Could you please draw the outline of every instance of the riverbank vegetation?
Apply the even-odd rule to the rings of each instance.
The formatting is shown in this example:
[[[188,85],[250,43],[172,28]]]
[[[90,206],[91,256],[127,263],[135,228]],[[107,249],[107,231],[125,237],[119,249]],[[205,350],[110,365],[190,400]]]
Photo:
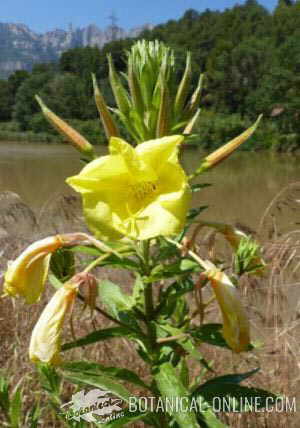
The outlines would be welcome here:
[[[193,63],[191,86],[195,86],[201,72],[205,73],[204,87],[202,95],[202,110],[196,129],[199,136],[195,141],[209,149],[222,144],[225,137],[238,134],[250,125],[260,112],[264,114],[263,125],[251,142],[244,146],[245,149],[274,149],[282,151],[292,151],[300,148],[299,126],[300,104],[300,80],[299,76],[300,62],[300,1],[280,0],[272,13],[254,0],[248,0],[242,5],[237,5],[222,12],[207,10],[201,13],[189,9],[181,19],[169,21],[141,34],[141,38],[162,40],[175,49],[179,77],[183,72],[187,50],[192,51]],[[124,71],[125,61],[124,49],[128,49],[135,40],[126,39],[112,42],[99,49],[95,47],[76,48],[63,53],[58,64],[48,64],[36,65],[31,72],[17,71],[6,81],[0,81],[0,139],[26,141],[60,141],[42,116],[34,99],[34,94],[39,93],[48,106],[59,115],[68,120],[94,144],[106,144],[106,139],[99,126],[92,93],[91,72],[95,74],[109,105],[114,107],[112,95],[109,88],[107,54],[112,54],[117,71]],[[9,125],[5,123],[12,120],[16,123]]]

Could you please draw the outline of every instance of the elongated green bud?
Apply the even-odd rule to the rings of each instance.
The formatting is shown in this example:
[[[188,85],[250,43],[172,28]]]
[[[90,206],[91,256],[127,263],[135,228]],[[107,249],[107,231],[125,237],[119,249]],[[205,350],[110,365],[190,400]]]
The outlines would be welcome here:
[[[142,97],[140,85],[133,65],[133,58],[129,55],[128,62],[128,81],[131,95],[134,108],[137,111],[140,116],[142,116],[144,111],[143,99]]]
[[[184,130],[183,134],[186,135],[187,135],[191,134],[194,127],[198,119],[201,112],[201,109],[198,109],[192,118],[188,123]]]
[[[126,90],[123,86],[119,76],[116,71],[114,65],[111,55],[108,55],[109,69],[109,78],[112,90],[118,107],[122,114],[128,115],[127,114],[131,107],[127,91]]]
[[[257,128],[263,115],[260,115],[255,123],[249,128],[237,137],[232,140],[218,149],[203,160],[199,168],[189,178],[193,178],[198,175],[210,168],[216,165],[228,157],[242,144],[250,138]]]
[[[64,121],[60,118],[54,113],[45,105],[40,97],[36,95],[35,97],[41,108],[44,115],[54,128],[74,146],[78,150],[86,156],[87,156],[91,159],[97,158],[96,157],[93,146],[80,134]]]
[[[95,101],[105,132],[106,136],[108,140],[112,137],[114,136],[118,137],[119,133],[118,129],[108,108],[103,97],[97,84],[96,78],[94,74],[92,74]]]
[[[189,115],[189,116],[194,114],[198,108],[203,87],[204,75],[205,74],[201,74],[199,78],[199,80],[198,85],[193,94],[187,107],[187,115]]]
[[[186,68],[177,92],[175,101],[174,110],[175,116],[179,116],[182,112],[185,104],[189,88],[192,76],[191,52],[188,52],[186,62]]]
[[[168,90],[166,85],[162,85],[161,88],[161,100],[158,119],[157,125],[156,136],[158,138],[164,137],[164,136],[168,135],[169,127],[169,119],[170,107]]]

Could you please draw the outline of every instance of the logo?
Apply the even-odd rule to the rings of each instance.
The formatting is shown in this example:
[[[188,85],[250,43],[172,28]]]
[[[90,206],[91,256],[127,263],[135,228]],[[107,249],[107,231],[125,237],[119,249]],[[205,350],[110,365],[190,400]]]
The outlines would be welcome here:
[[[61,406],[62,412],[66,420],[71,421],[73,420],[79,422],[82,420],[89,422],[106,423],[124,416],[123,408],[121,406],[123,400],[113,397],[110,391],[105,391],[98,389],[92,389],[86,393],[82,390],[72,395],[71,401]]]

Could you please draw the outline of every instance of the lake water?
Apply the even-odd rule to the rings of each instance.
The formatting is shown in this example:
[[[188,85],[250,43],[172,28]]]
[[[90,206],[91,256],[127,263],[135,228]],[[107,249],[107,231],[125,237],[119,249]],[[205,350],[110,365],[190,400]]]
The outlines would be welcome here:
[[[198,181],[212,183],[213,185],[196,194],[193,202],[194,206],[209,204],[209,209],[203,217],[207,217],[213,220],[234,223],[239,222],[255,228],[265,209],[274,196],[285,186],[300,179],[300,156],[293,154],[284,154],[239,152],[233,155],[213,170],[201,176]],[[64,182],[65,178],[78,172],[82,167],[78,154],[73,148],[67,145],[57,145],[10,143],[0,142],[0,191],[7,190],[15,192],[37,213],[49,197],[57,193],[70,193],[71,191]],[[184,166],[190,171],[197,167],[202,156],[200,150],[190,148],[185,150],[183,157]],[[108,150],[102,146],[98,151],[102,154]]]

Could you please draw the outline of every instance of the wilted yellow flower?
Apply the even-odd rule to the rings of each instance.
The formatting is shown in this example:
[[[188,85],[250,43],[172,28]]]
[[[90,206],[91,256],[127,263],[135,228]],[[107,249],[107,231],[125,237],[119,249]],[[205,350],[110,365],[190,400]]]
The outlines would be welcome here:
[[[61,362],[60,354],[61,340],[61,334],[64,321],[67,315],[71,313],[73,304],[77,294],[78,286],[76,282],[74,284],[70,282],[58,289],[46,306],[33,330],[29,348],[29,356],[32,361],[57,365]]]
[[[39,298],[43,291],[49,267],[50,258],[52,253],[63,245],[63,241],[59,235],[40,240],[32,244],[27,248],[22,253],[17,259],[10,263],[4,278],[4,292],[12,296],[20,295],[24,297],[27,303],[34,303],[39,300]]]
[[[223,318],[223,336],[230,348],[236,352],[246,351],[250,343],[250,328],[247,316],[241,302],[241,298],[237,289],[226,274],[218,269],[211,262],[206,262],[209,269],[204,274],[210,281],[214,291],[216,298],[221,310]]]
[[[183,140],[183,136],[171,136],[145,142],[134,148],[120,138],[112,137],[109,144],[110,154],[96,159],[83,168],[79,175],[68,178],[67,182],[78,192],[82,194],[84,211],[88,226],[97,237],[109,239],[118,239],[125,235],[132,238],[144,240],[161,235],[168,236],[178,233],[183,228],[190,199],[190,191],[185,174],[178,161],[178,147]]]

